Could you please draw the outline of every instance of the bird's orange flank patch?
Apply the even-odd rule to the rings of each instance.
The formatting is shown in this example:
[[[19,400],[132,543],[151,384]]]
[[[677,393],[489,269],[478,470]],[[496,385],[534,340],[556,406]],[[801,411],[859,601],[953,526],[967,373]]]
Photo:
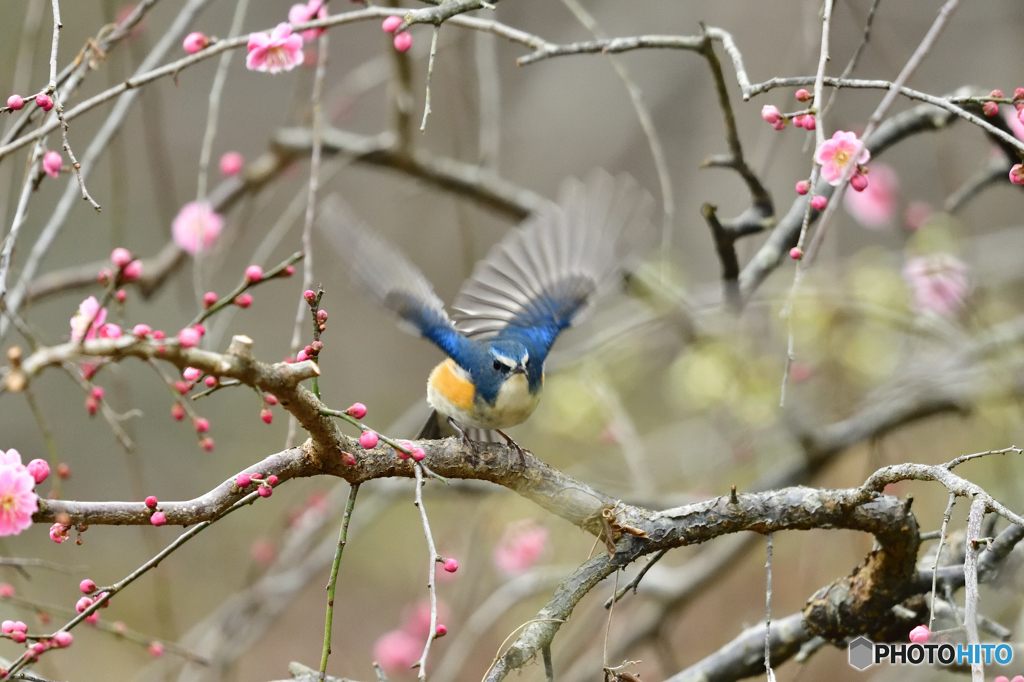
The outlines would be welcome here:
[[[461,371],[457,369],[453,360],[448,359],[437,366],[430,375],[430,382],[435,390],[460,409],[468,411],[472,409],[475,392],[473,384],[460,376]]]

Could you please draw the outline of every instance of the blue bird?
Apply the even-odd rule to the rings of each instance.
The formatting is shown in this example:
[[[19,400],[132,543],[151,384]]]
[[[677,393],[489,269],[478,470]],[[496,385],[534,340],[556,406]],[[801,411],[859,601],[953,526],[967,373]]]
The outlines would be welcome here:
[[[430,372],[426,398],[434,411],[418,437],[433,438],[444,436],[446,422],[468,443],[467,429],[496,431],[523,456],[523,450],[501,430],[524,422],[537,408],[544,381],[544,361],[561,331],[578,321],[597,298],[619,284],[653,240],[650,220],[652,200],[629,176],[614,177],[598,169],[583,182],[570,178],[563,183],[558,203],[550,203],[508,233],[476,267],[452,303],[456,313],[450,318],[427,279],[399,250],[365,227],[337,197],[326,198],[321,209],[321,224],[339,240],[339,248],[354,280],[383,306],[397,315],[401,326],[434,342],[448,357]]]

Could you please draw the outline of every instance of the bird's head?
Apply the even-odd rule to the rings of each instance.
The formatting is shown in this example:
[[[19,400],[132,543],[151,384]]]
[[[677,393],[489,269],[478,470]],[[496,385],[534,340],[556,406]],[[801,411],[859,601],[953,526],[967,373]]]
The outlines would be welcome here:
[[[536,392],[539,388],[541,372],[532,365],[537,361],[532,358],[526,346],[521,342],[509,339],[495,340],[487,344],[487,351],[483,356],[476,377],[477,389],[490,400],[507,381],[525,381],[531,394]]]

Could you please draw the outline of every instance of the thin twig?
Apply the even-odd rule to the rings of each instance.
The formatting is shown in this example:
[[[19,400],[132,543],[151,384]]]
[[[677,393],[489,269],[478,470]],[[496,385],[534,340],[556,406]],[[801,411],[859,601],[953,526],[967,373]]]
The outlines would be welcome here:
[[[422,498],[422,490],[424,483],[424,473],[418,463],[413,466],[416,481],[415,494],[415,503],[419,512],[427,544],[429,559],[428,586],[430,605],[430,631],[427,637],[421,657],[413,666],[418,668],[417,678],[422,682],[426,679],[426,664],[431,644],[436,636],[437,622],[436,569],[439,556],[437,553]]]
[[[851,58],[839,78],[843,79],[848,78],[854,71],[859,60],[870,39],[871,30],[877,8],[880,4],[881,0],[874,0],[869,10],[865,23],[863,34],[860,42]],[[833,105],[838,92],[834,89],[821,112],[821,118],[825,118]]]
[[[771,644],[771,606],[772,584],[772,565],[773,533],[769,531],[766,535],[766,605],[764,659],[764,663],[767,676],[768,682],[774,682],[775,676],[770,664]]]
[[[937,573],[938,565],[941,559],[941,554],[947,535],[947,527],[951,517],[954,504],[956,500],[956,495],[950,491],[949,500],[943,515],[943,520],[939,536],[939,542],[932,568],[932,580],[931,597],[929,609],[929,619],[928,626],[930,630],[933,626],[935,614],[937,578]]]
[[[965,591],[964,624],[967,636],[967,643],[976,647],[980,644],[978,629],[978,615],[977,610],[980,597],[978,590],[978,560],[980,531],[986,508],[986,502],[980,497],[976,497],[972,502],[969,513],[966,534],[966,554],[964,563]],[[983,668],[980,657],[972,657],[971,664],[972,682],[984,682]]]
[[[350,487],[348,499],[343,516],[337,544],[327,589],[328,596],[323,644],[319,672],[319,681],[323,682],[325,678],[328,659],[331,649],[331,641],[336,584],[342,555],[347,542],[348,529],[360,484],[355,484]]]
[[[425,133],[426,126],[428,117],[431,112],[431,84],[437,49],[440,26],[440,24],[434,26],[432,34],[431,44],[429,56],[425,90],[425,99],[424,110],[420,128],[420,132]]]

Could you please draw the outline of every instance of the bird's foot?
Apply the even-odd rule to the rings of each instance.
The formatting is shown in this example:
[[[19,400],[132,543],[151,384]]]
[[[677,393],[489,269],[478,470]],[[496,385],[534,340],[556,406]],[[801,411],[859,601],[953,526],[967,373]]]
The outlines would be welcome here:
[[[530,452],[524,449],[509,436],[499,429],[494,430],[504,438],[508,446],[516,451],[519,456],[519,460],[520,466],[525,466],[526,462],[526,454]]]
[[[472,450],[474,443],[468,436],[465,431],[458,424],[453,418],[449,417],[447,419],[448,424],[452,427],[459,436],[464,446],[469,449]]]

